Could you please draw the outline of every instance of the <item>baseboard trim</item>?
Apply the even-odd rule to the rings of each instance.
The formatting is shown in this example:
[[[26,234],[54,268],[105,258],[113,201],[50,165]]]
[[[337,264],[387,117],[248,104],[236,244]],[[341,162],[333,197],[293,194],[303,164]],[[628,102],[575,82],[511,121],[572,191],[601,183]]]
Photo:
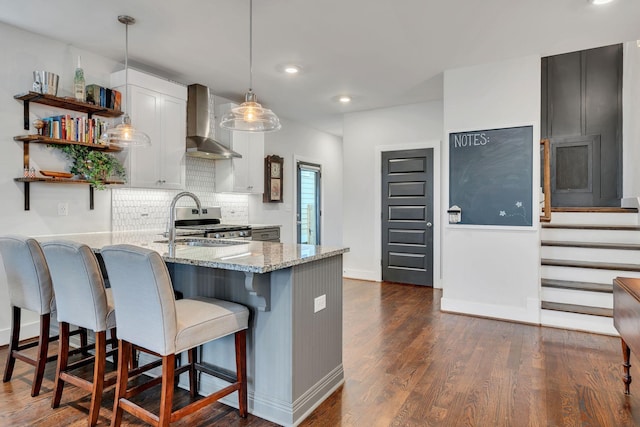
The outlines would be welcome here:
[[[353,279],[361,280],[374,281],[379,282],[381,279],[377,273],[373,271],[365,270],[352,269],[344,268],[343,271],[343,277]]]
[[[476,316],[532,324],[540,324],[540,300],[536,298],[527,298],[527,307],[521,307],[500,305],[479,303],[442,297],[440,302],[442,311]]]
[[[20,341],[39,336],[40,330],[40,325],[39,320],[33,322],[25,323],[21,324],[20,333]],[[0,345],[7,345],[10,343],[11,335],[11,328],[8,328],[0,330]]]

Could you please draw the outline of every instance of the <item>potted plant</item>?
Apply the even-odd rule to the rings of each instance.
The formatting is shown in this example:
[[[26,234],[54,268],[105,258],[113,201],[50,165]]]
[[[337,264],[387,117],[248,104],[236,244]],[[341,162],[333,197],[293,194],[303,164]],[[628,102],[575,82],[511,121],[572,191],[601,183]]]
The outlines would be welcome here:
[[[104,182],[113,177],[126,179],[126,172],[123,166],[117,158],[111,154],[98,150],[94,150],[89,147],[78,145],[52,145],[51,147],[61,150],[72,163],[69,172],[79,176],[87,181],[98,190],[106,189]]]

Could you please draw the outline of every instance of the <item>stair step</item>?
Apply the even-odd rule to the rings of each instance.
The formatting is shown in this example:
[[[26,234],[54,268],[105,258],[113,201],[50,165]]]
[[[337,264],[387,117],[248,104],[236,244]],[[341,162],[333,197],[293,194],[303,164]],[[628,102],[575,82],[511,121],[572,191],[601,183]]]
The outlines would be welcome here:
[[[569,247],[581,248],[598,249],[608,249],[631,250],[640,250],[640,244],[622,243],[604,243],[586,242],[564,241],[555,241],[543,240],[541,242],[541,246]]]
[[[606,284],[587,282],[570,281],[551,279],[541,279],[541,286],[543,287],[565,289],[582,291],[597,292],[606,293],[611,294],[613,290],[612,284]]]
[[[563,260],[541,259],[541,265],[545,266],[572,267],[593,269],[606,270],[640,272],[640,264],[605,263],[601,262],[589,262],[583,261]]]
[[[605,317],[613,317],[613,310],[604,308],[583,306],[570,304],[557,303],[542,301],[541,306],[542,309],[558,311],[564,312],[575,313],[598,316]]]
[[[601,213],[638,213],[638,209],[636,208],[608,207],[552,207],[551,210],[553,212],[578,212]]]
[[[588,224],[562,224],[544,223],[541,224],[542,228],[551,229],[567,229],[598,230],[630,231],[636,231],[640,230],[640,226],[636,225],[610,225]]]

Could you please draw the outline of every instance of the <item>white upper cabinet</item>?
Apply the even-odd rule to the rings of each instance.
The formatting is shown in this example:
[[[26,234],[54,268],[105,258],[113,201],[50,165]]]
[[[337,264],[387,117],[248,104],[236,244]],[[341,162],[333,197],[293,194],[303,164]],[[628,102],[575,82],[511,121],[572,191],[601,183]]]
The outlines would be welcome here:
[[[227,192],[257,194],[262,194],[264,190],[264,134],[260,133],[236,132],[230,132],[230,148],[234,151],[242,155],[242,158],[235,158],[228,160],[217,160],[215,166],[216,192]]]
[[[187,87],[182,85],[130,69],[128,78],[129,90],[125,91],[125,70],[117,72],[111,75],[111,86],[128,96],[128,106],[123,104],[123,109],[130,115],[132,124],[135,128],[148,134],[151,139],[151,147],[137,147],[129,149],[128,157],[129,183],[131,187],[165,189],[183,189],[185,185],[185,162],[186,116]]]

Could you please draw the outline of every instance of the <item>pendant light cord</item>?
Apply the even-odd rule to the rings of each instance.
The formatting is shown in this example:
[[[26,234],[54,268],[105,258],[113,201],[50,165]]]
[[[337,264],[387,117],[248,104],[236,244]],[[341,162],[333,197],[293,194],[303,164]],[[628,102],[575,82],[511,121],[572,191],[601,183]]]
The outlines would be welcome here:
[[[252,92],[252,39],[253,41],[252,34],[252,0],[249,0],[250,8],[250,17],[249,22],[250,26],[249,31],[250,40],[249,47],[249,52],[250,68],[249,66],[250,75],[249,82],[250,80],[249,88],[249,92]]]
[[[125,86],[129,85],[128,84],[128,28],[129,24],[125,22],[125,74]]]

